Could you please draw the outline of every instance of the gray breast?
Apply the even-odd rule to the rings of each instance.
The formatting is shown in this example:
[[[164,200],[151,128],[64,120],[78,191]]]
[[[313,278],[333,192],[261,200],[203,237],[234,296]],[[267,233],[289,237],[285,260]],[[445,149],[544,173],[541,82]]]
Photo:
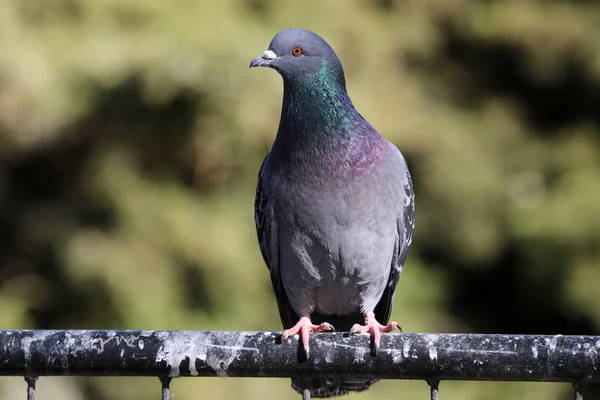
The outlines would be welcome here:
[[[399,210],[404,201],[403,178],[397,169],[383,165],[344,186],[336,185],[317,192],[309,188],[295,187],[293,193],[280,193],[277,200],[281,270],[283,283],[294,311],[302,317],[315,311],[324,315],[336,314],[340,315],[360,311],[372,311],[382,295],[389,276],[397,230],[397,221]],[[285,191],[286,185],[277,185]]]

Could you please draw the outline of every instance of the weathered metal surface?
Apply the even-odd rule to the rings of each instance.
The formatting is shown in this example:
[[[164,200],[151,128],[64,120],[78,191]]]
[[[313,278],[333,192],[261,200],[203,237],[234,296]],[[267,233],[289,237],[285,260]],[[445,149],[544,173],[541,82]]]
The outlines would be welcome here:
[[[381,347],[377,356],[372,356],[370,338],[366,335],[347,336],[342,333],[322,333],[311,335],[311,358],[304,361],[297,338],[290,338],[280,344],[280,334],[268,332],[174,331],[0,331],[0,375],[45,376],[73,375],[90,376],[157,376],[162,377],[209,376],[265,377],[323,376],[357,378],[444,380],[489,380],[591,382],[600,383],[599,359],[600,337],[582,336],[480,335],[454,334],[386,334],[382,336]]]

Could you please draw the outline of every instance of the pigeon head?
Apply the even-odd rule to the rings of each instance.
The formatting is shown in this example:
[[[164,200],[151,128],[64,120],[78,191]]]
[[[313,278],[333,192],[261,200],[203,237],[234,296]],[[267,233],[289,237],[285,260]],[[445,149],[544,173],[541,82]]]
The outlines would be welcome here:
[[[316,34],[307,30],[296,28],[289,28],[281,31],[275,35],[268,48],[262,55],[252,60],[249,67],[268,67],[274,69],[280,73],[285,81],[294,82],[318,75],[326,75],[345,86],[344,74],[341,63],[334,51],[326,41]]]
[[[283,78],[284,83],[283,104],[279,132],[288,137],[299,137],[306,134],[315,135],[315,126],[323,127],[320,133],[324,136],[329,136],[332,131],[347,131],[354,121],[361,118],[354,108],[346,90],[345,78],[341,62],[329,44],[318,35],[307,30],[295,28],[289,28],[278,32],[262,55],[252,60],[250,67],[268,67],[276,70]]]

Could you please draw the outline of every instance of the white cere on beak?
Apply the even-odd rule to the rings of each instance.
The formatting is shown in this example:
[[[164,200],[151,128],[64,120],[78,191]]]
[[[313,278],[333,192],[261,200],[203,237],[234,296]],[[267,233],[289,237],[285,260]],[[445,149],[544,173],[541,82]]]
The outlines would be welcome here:
[[[262,58],[267,59],[274,59],[278,57],[273,51],[269,50],[265,50],[262,55]]]

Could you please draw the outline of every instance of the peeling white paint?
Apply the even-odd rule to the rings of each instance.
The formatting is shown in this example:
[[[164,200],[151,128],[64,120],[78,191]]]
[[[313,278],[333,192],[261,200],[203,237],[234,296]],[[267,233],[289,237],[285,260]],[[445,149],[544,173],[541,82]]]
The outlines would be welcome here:
[[[26,366],[30,364],[31,360],[31,344],[34,340],[30,337],[24,337],[21,342],[21,345],[23,349],[24,353],[25,364]]]
[[[208,343],[198,343],[201,345],[213,348],[217,348],[235,350],[245,350],[258,352],[259,350],[256,348],[247,347],[239,346],[231,346],[219,345]]]
[[[549,350],[552,354],[556,349],[557,345],[557,336],[555,336],[551,338],[549,342]]]
[[[352,364],[358,364],[365,363],[366,359],[365,361],[364,355],[362,356],[357,356],[353,359]]]
[[[403,352],[397,349],[386,349],[387,353],[391,355],[392,357],[392,362],[395,364],[402,362],[403,358],[402,353]]]
[[[405,339],[403,345],[403,350],[402,348],[404,358],[408,358],[409,356],[410,349],[411,345],[411,343],[410,339]]]
[[[31,349],[34,342],[43,342],[56,333],[56,331],[48,330],[46,331],[37,331],[33,337],[23,337],[21,341],[21,347],[23,348],[25,365],[27,366],[31,364],[31,359],[32,353],[31,355],[32,350]],[[52,363],[56,360],[48,358],[48,363]]]
[[[431,345],[429,348],[429,354],[430,360],[437,362],[437,350],[435,346]]]
[[[425,335],[425,338],[427,342],[428,351],[429,355],[431,361],[437,362],[437,347],[436,345],[437,341],[437,337],[434,335]]]
[[[132,334],[128,335],[118,335],[114,332],[110,332],[107,334],[108,338],[107,339],[99,338],[94,338],[90,340],[91,344],[91,347],[96,349],[99,354],[103,352],[106,344],[112,341],[115,341],[117,346],[124,342],[128,347],[136,347],[140,337]]]
[[[334,343],[328,342],[322,342],[321,340],[321,344],[322,343],[329,345],[333,344],[334,347],[340,347],[353,349],[356,350],[365,351],[367,350],[363,347],[358,347],[344,344],[333,342]]]
[[[144,342],[143,339],[140,339],[138,342],[138,344],[139,348],[143,350],[144,346]]]
[[[330,363],[334,360],[333,359],[331,351],[326,351],[325,354],[325,358],[324,356],[325,362]],[[321,341],[316,341],[319,342]]]
[[[516,355],[517,353],[516,351],[502,350],[484,350],[462,349],[450,348],[440,347],[437,349],[440,349],[448,352],[467,353],[482,354],[480,355],[491,354],[507,354]]]
[[[596,362],[598,354],[597,349],[594,347],[588,346],[588,352],[590,353],[590,357],[592,362],[593,369],[595,370],[597,369]],[[584,346],[585,348],[585,345]]]
[[[534,345],[530,348],[532,349],[533,357],[536,358],[538,357],[538,350],[537,345]]]
[[[252,351],[258,353],[258,348],[243,347],[245,336],[236,332],[235,336],[229,335],[233,338],[237,337],[237,341],[232,345],[219,345],[211,343],[211,336],[204,332],[190,331],[182,336],[180,331],[178,335],[172,335],[168,332],[161,332],[159,338],[163,341],[163,345],[157,352],[156,362],[166,361],[170,369],[169,377],[180,377],[179,365],[187,358],[189,358],[189,368],[191,376],[197,376],[196,361],[199,360],[213,369],[218,376],[227,376],[226,370],[234,359],[239,356],[240,351]],[[219,349],[219,352],[211,351],[211,349]]]
[[[359,347],[341,343],[337,342],[333,342],[323,341],[316,339],[320,345],[332,346],[335,348],[340,347],[355,350],[354,358],[353,363],[362,363],[366,361],[365,358],[369,351],[369,349],[364,347]],[[326,360],[328,363],[327,358],[330,357],[330,352],[326,352]]]

